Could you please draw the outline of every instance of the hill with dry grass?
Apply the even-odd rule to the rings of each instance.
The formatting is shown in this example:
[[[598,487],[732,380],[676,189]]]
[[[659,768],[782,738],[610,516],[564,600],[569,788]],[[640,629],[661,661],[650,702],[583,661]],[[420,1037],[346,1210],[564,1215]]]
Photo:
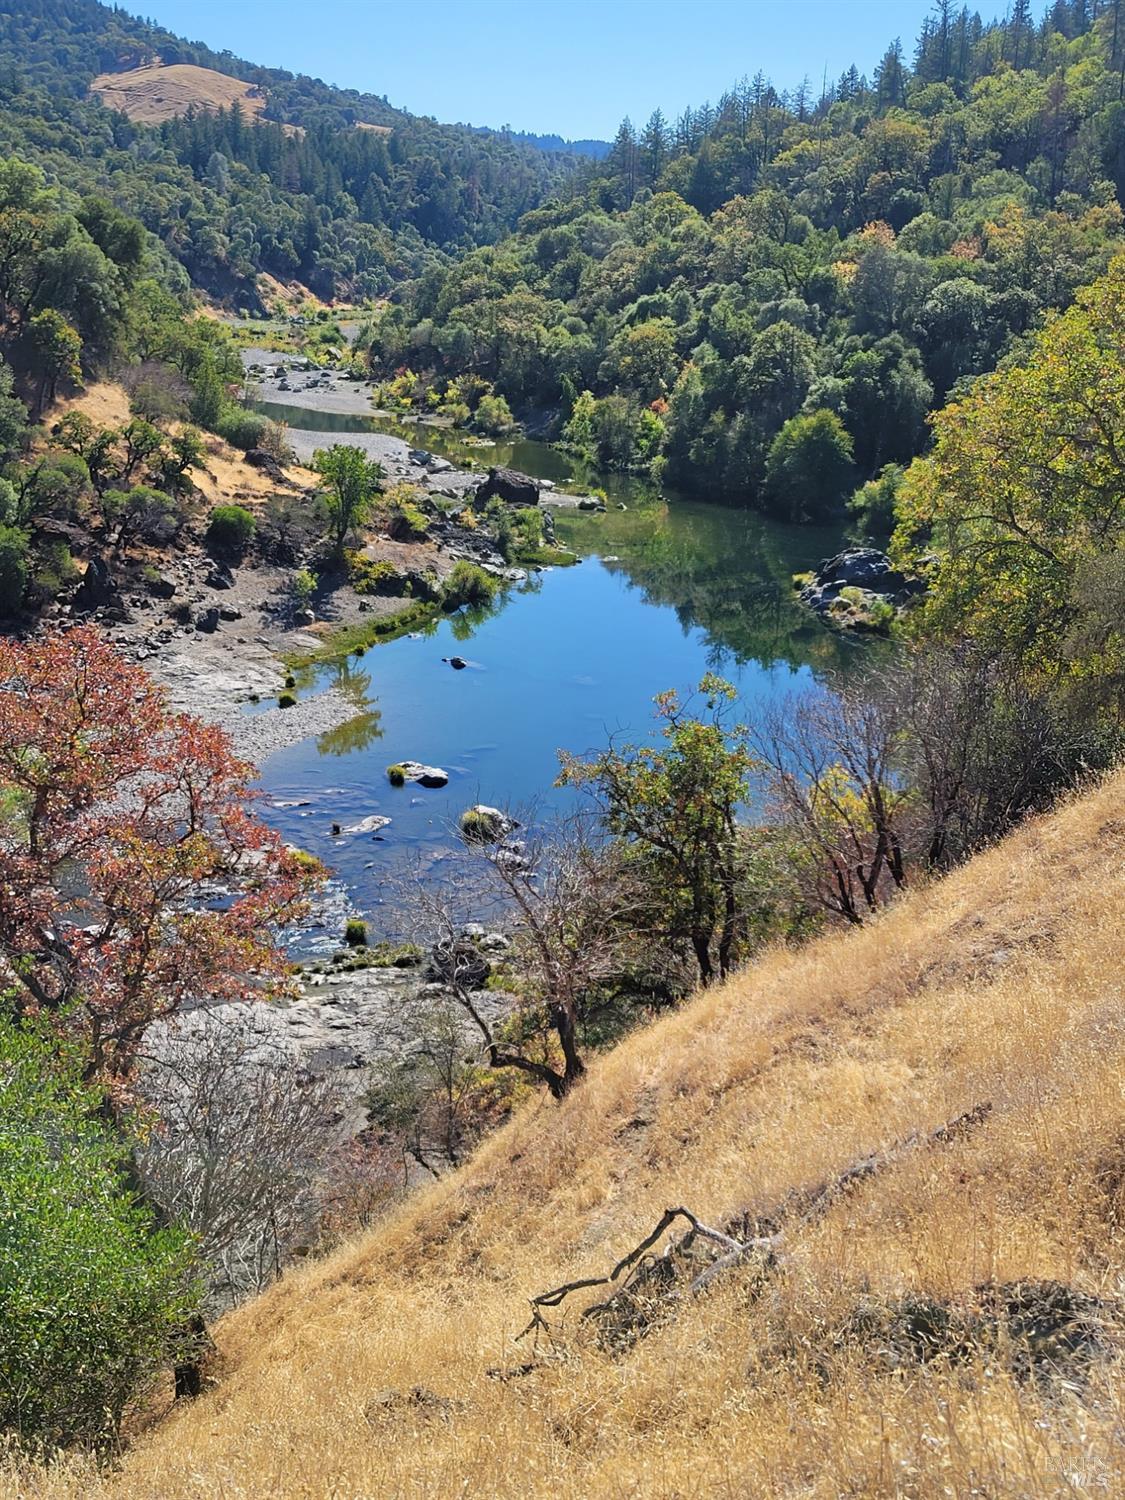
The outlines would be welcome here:
[[[479,1496],[1043,1496],[1125,1493],[1121,1320],[1125,1199],[1125,818],[1121,775],[853,932],[776,953],[608,1054],[560,1107],[543,1098],[492,1138],[464,1169],[422,1194],[370,1235],[285,1280],[220,1326],[213,1390],[155,1425],[111,1479],[63,1469],[25,1491],[40,1496],[182,1497]],[[603,1284],[541,1309],[545,1326],[517,1341],[534,1295],[573,1279],[601,1277],[646,1237],[672,1204],[729,1235],[726,1246],[696,1234],[675,1250],[683,1220],[653,1244],[626,1296]],[[609,1311],[583,1319],[581,1307],[601,1301]]]
[[[185,115],[190,109],[215,111],[238,103],[247,119],[254,119],[264,111],[267,102],[264,92],[254,85],[208,68],[192,65],[152,63],[122,72],[100,74],[91,83],[89,91],[108,106],[125,114],[132,120],[148,124],[156,124]]]

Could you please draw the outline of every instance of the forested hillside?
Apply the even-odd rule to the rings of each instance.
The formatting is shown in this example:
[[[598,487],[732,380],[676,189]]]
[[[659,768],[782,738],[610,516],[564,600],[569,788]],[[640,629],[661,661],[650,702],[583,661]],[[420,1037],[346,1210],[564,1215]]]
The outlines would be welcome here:
[[[375,95],[334,89],[314,79],[253,65],[180,38],[96,0],[13,0],[0,17],[0,155],[17,154],[42,166],[57,181],[80,192],[105,191],[162,239],[196,284],[234,300],[253,302],[255,273],[300,279],[321,295],[374,296],[441,259],[440,254],[496,240],[565,180],[578,158],[564,153],[546,153],[525,142],[405,114]],[[154,126],[136,124],[87,95],[96,76],[155,60],[206,66],[253,84],[267,96],[264,112],[253,129],[239,110],[196,114]],[[360,127],[366,124],[393,127],[389,135]]]
[[[795,519],[835,511],[860,482],[884,476],[858,500],[873,531],[888,525],[900,468],[926,444],[926,418],[968,379],[990,369],[1078,289],[1102,273],[1122,239],[1120,193],[1125,181],[1125,20],[1116,4],[1059,0],[1037,24],[1025,0],[999,25],[940,0],[911,57],[894,40],[869,80],[851,68],[832,86],[780,93],[760,74],[670,124],[658,109],[641,131],[624,121],[610,154],[559,200],[526,215],[514,237],[428,271],[381,323],[371,357],[392,398],[470,406],[489,381],[518,413],[547,408],[567,442],[608,465],[651,469],[682,485],[765,504]]]

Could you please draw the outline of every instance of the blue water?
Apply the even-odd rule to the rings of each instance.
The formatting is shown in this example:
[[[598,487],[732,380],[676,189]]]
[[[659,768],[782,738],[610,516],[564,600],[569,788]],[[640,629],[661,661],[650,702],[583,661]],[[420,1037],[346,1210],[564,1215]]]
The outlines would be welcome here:
[[[337,685],[353,699],[358,715],[349,726],[271,757],[262,773],[273,821],[288,839],[320,857],[347,887],[349,901],[378,934],[399,932],[397,883],[408,869],[437,880],[458,845],[456,819],[476,801],[507,808],[524,823],[568,810],[576,794],[554,787],[560,749],[583,755],[604,748],[610,736],[644,742],[657,734],[652,698],[670,688],[689,694],[706,672],[717,671],[734,683],[748,719],[777,696],[808,685],[826,672],[847,669],[857,652],[796,604],[791,578],[839,548],[839,529],[783,526],[754,512],[669,493],[633,476],[576,475],[571,460],[542,444],[521,439],[489,451],[487,462],[511,463],[540,477],[603,482],[611,497],[607,514],[556,513],[559,541],[584,559],[578,566],[549,570],[502,597],[493,609],[443,618],[418,638],[403,638],[311,672],[298,684],[300,693]],[[335,433],[395,426],[377,419],[263,406],[274,416]],[[446,788],[391,787],[385,768],[405,758],[439,766],[450,775]],[[380,834],[332,836],[333,822],[345,827],[373,814],[393,820]],[[425,443],[462,462],[469,456],[457,434],[434,432]],[[458,672],[441,660],[455,654],[471,664]]]
[[[353,696],[362,714],[354,726],[283,751],[268,761],[261,780],[275,807],[269,816],[290,840],[317,855],[348,885],[353,906],[381,930],[397,930],[387,908],[386,880],[410,868],[438,865],[457,844],[455,825],[460,812],[477,801],[509,808],[523,821],[566,809],[575,794],[552,787],[560,748],[580,754],[604,748],[608,738],[649,739],[654,735],[653,695],[670,687],[689,693],[706,670],[718,669],[734,683],[749,708],[812,681],[811,667],[737,659],[700,626],[684,626],[672,608],[647,603],[625,571],[591,559],[577,567],[546,572],[531,588],[514,593],[464,640],[464,621],[443,619],[430,634],[377,646],[343,664],[317,670],[309,691],[335,682]],[[439,766],[450,774],[446,788],[391,787],[385,767],[406,758]],[[380,835],[332,836],[332,823],[347,827],[372,813],[392,818]],[[459,654],[471,664],[458,672],[441,659]]]

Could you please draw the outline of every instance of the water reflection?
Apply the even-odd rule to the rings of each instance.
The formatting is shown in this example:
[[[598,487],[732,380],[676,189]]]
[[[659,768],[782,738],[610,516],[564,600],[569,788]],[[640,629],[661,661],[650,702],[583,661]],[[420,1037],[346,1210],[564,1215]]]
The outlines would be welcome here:
[[[453,429],[403,422],[387,415],[360,416],[309,411],[299,407],[262,402],[256,408],[293,427],[339,434],[376,431],[396,436],[466,467],[509,466],[564,487],[605,490],[608,508],[604,515],[558,509],[555,514],[559,542],[582,557],[599,556],[639,590],[645,603],[673,608],[684,630],[702,629],[710,636],[712,669],[731,661],[812,665],[820,672],[845,667],[856,656],[853,643],[827,631],[797,603],[791,579],[841,547],[840,528],[784,525],[749,509],[713,503],[660,487],[645,477],[595,470],[548,444],[520,437],[484,446]],[[454,627],[457,640],[466,641],[481,620],[464,615]]]

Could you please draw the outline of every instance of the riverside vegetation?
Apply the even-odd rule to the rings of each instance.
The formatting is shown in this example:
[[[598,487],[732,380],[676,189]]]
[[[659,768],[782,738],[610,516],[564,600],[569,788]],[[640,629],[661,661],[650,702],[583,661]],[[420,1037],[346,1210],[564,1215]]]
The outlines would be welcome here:
[[[754,81],[668,130],[660,115],[589,162],[399,116],[377,102],[218,57],[86,0],[21,0],[0,23],[21,99],[0,117],[18,154],[0,162],[0,602],[14,629],[0,643],[0,1411],[7,1487],[30,1496],[403,1492],[742,1494],[1111,1492],[1121,1468],[1120,798],[1125,669],[1125,267],[1118,200],[1125,43],[1115,6],[1061,0],[1037,23],[1022,2],[995,26],[940,4],[909,65],[895,43],[869,86],[853,69],[819,100]],[[236,341],[187,284],[255,305],[263,268],[354,298],[404,282],[356,343],[388,400],[496,431],[537,409],[573,448],[805,519],[851,509],[918,586],[885,648],[744,722],[721,675],[658,698],[653,736],[559,759],[578,811],[558,822],[475,805],[442,877],[414,881],[403,941],[378,945],[354,918],[328,974],[399,974],[413,1046],[363,1080],[363,1105],[258,1027],[301,983],[280,942],[324,888],[323,867],[269,828],[253,795],[254,770],[220,727],[184,713],[104,636],[123,615],[121,582],[168,600],[174,552],[228,588],[256,573],[278,590],[279,642],[329,597],[355,605],[341,634],[300,637],[278,706],[295,713],[298,658],[375,639],[438,611],[487,606],[519,560],[556,559],[539,506],[399,484],[358,445],[328,445],[301,469],[277,426],[239,406]],[[85,93],[88,74],[151,51],[243,76],[268,90],[264,124],[222,112],[151,126],[115,119]],[[466,223],[450,185],[412,174],[429,147],[521,166]],[[199,196],[178,242],[150,178]],[[334,237],[372,233],[379,253],[349,262]],[[181,625],[213,635],[220,606]],[[388,119],[393,135],[332,133]],[[442,1180],[400,1205],[419,1172]]]

